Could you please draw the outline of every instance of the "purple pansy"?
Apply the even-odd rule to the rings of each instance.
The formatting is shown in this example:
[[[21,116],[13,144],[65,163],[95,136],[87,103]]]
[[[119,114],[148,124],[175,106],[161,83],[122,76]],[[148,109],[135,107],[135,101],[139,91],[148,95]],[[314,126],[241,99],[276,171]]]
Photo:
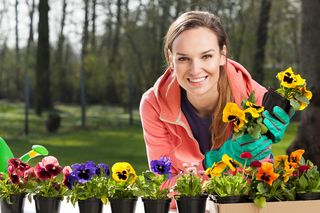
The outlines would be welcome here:
[[[105,174],[105,175],[109,177],[110,176],[110,172],[109,167],[107,164],[99,163],[98,166],[100,172],[100,169],[103,169],[103,171]]]
[[[171,164],[170,159],[165,157],[161,157],[160,160],[152,160],[150,163],[151,167],[151,171],[158,174],[163,175],[163,174],[167,174],[171,175]]]
[[[76,180],[80,183],[84,183],[90,180],[95,175],[97,175],[97,168],[94,162],[90,161],[87,162],[82,164],[73,164],[72,167],[73,171],[71,174],[72,176],[76,178]]]

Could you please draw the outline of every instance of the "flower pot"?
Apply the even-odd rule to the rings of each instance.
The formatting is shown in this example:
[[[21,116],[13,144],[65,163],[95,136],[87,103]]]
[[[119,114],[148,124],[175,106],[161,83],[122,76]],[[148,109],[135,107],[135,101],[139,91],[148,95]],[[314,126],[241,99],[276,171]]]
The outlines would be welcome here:
[[[112,213],[134,213],[135,211],[136,206],[137,198],[119,198],[113,199],[115,198],[110,198],[109,201],[110,201]]]
[[[249,196],[226,196],[222,197],[218,196],[214,196],[215,198],[214,202],[223,204],[224,203],[243,203],[250,202],[249,200]]]
[[[178,211],[180,213],[204,213],[205,211],[207,196],[205,195],[200,195],[202,196],[190,197],[180,197],[180,198],[176,200]]]
[[[272,115],[273,111],[273,107],[275,106],[278,106],[282,108],[285,112],[289,113],[290,107],[290,101],[283,97],[277,92],[272,88],[268,88],[268,91],[264,94],[262,104],[266,110],[268,110]]]
[[[2,199],[1,202],[1,213],[23,213],[24,211],[24,206],[25,194],[21,194],[17,195],[12,195],[10,196],[10,200],[12,203],[10,204],[5,200]]]
[[[316,200],[320,199],[320,192],[310,192],[306,193],[296,193],[296,200]]]
[[[102,213],[102,209],[103,207],[101,199],[95,198],[88,198],[90,199],[82,200],[78,200],[78,204],[80,213]]]
[[[36,211],[36,213],[56,213],[60,212],[60,208],[61,198],[51,197],[34,196]]]
[[[169,210],[171,199],[150,199],[142,198],[142,200],[144,204],[145,213],[168,213],[169,211]]]

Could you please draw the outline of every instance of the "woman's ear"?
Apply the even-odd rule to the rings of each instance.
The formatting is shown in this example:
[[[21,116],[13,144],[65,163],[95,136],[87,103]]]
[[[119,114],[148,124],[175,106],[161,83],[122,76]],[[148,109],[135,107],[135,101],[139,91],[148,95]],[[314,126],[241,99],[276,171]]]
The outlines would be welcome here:
[[[223,47],[221,51],[220,64],[220,66],[224,66],[226,64],[227,58],[227,50],[226,45],[223,45]]]
[[[168,48],[168,55],[169,65],[172,69],[173,67],[173,57],[172,53]]]

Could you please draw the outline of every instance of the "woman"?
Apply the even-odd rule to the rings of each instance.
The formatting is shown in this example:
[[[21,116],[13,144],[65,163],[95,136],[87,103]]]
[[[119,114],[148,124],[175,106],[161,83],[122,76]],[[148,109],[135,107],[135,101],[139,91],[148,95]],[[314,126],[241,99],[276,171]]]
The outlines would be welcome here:
[[[253,140],[249,135],[245,135],[232,142],[230,138],[232,134],[232,125],[222,121],[222,112],[227,102],[235,102],[240,106],[241,101],[245,98],[254,90],[258,105],[262,104],[262,99],[266,89],[253,80],[247,70],[240,64],[227,58],[228,48],[227,36],[218,18],[210,12],[192,11],[183,14],[170,26],[165,38],[164,53],[169,66],[165,72],[157,81],[154,86],[143,95],[140,106],[140,112],[149,162],[164,156],[169,157],[172,163],[173,176],[184,170],[183,163],[199,162],[199,169],[202,170],[221,160],[221,156],[225,153],[237,160],[241,161],[240,154],[245,151],[251,152],[256,160],[262,160],[271,156],[271,143],[280,141],[289,122],[289,116],[278,107],[274,107],[274,113],[278,118],[272,117],[269,113],[265,113],[265,124],[276,139],[272,141],[264,135],[257,140]],[[175,182],[174,178],[167,184],[171,185]]]

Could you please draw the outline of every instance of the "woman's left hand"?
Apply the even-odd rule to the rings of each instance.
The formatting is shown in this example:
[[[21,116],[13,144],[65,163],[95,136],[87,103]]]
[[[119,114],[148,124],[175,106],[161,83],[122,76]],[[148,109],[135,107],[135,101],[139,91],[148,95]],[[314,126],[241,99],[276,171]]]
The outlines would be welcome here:
[[[271,138],[273,141],[273,143],[277,143],[282,140],[283,137],[287,127],[288,126],[290,122],[290,118],[294,115],[294,111],[295,110],[291,109],[288,115],[281,107],[275,106],[273,109],[273,114],[274,115],[270,114],[266,109],[263,113],[264,118],[263,122],[274,137],[275,138]]]

